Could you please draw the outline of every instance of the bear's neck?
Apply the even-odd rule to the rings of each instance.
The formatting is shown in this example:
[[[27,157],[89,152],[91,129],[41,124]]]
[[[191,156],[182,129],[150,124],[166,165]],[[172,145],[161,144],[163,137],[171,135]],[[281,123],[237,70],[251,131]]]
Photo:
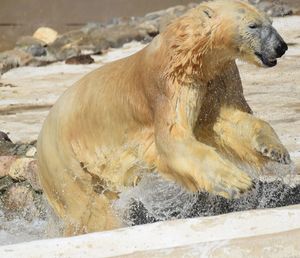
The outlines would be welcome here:
[[[202,83],[206,84],[217,76],[232,59],[232,55],[225,47],[221,40],[217,38],[218,36],[214,28],[205,28],[199,33],[190,34],[189,30],[195,29],[188,26],[182,26],[182,22],[180,23],[169,26],[165,32],[162,35],[165,47],[164,54],[167,56],[165,66],[165,78],[172,81],[175,81],[180,84],[189,84]]]

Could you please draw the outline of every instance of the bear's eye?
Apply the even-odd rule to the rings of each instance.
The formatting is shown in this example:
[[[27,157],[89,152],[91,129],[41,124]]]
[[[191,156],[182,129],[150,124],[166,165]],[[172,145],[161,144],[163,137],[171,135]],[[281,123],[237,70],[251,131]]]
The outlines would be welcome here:
[[[251,23],[249,26],[249,28],[254,29],[258,28],[259,26],[259,25],[255,23]]]

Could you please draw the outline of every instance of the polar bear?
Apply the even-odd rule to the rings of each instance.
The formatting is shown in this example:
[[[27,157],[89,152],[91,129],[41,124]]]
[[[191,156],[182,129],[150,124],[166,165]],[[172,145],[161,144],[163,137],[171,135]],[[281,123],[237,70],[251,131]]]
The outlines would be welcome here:
[[[38,139],[38,153],[39,177],[46,196],[53,209],[65,222],[65,234],[70,235],[111,229],[119,227],[123,224],[111,208],[111,203],[118,198],[120,192],[126,187],[138,185],[140,173],[150,173],[155,170],[164,177],[177,182],[190,191],[204,190],[228,198],[235,197],[252,187],[252,179],[240,164],[246,164],[259,173],[269,160],[287,164],[291,162],[289,154],[270,125],[266,122],[254,117],[243,95],[242,86],[235,60],[240,59],[258,66],[270,67],[276,65],[276,60],[286,52],[288,46],[272,26],[271,20],[264,14],[245,2],[232,0],[206,2],[191,10],[174,21],[145,48],[133,55],[106,65],[85,76],[63,94],[51,110],[44,124]]]

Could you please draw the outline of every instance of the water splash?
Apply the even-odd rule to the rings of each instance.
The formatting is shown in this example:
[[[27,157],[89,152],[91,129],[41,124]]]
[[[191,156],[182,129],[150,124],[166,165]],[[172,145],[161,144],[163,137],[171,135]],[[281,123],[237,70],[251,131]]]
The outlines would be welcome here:
[[[0,245],[4,245],[13,244],[48,238],[52,238],[61,236],[62,222],[59,220],[45,200],[43,200],[43,209],[42,214],[32,219],[28,220],[24,213],[10,213],[8,217],[5,213],[3,208],[0,209]]]
[[[147,173],[142,178],[140,182],[136,187],[125,189],[121,194],[119,199],[113,204],[117,212],[128,225],[133,225],[135,220],[143,221],[144,220],[138,216],[136,218],[132,209],[143,211],[141,210],[147,211],[147,216],[150,221],[162,221],[170,219],[178,219],[185,218],[193,206],[197,201],[197,195],[188,192],[176,183],[165,179],[156,173]]]
[[[300,203],[300,185],[295,185],[287,184],[286,178],[278,176],[270,182],[256,180],[254,183],[254,189],[246,194],[237,199],[230,200],[204,192],[200,192],[196,194],[191,194],[180,186],[163,178],[156,173],[145,175],[138,186],[134,188],[128,188],[121,194],[119,199],[114,204],[115,209],[126,225],[134,225],[174,219],[198,217],[218,215],[226,213],[254,209],[272,208],[286,206]]]
[[[287,183],[286,177],[282,177],[278,176],[267,182],[265,177],[262,181],[256,180],[254,189],[238,199],[230,200],[204,192],[193,194],[171,181],[164,179],[157,173],[145,173],[140,182],[136,187],[131,187],[127,188],[120,194],[120,198],[113,204],[117,214],[123,219],[125,225],[129,226],[168,220],[186,218],[210,216],[239,211],[254,209],[272,208],[296,204],[300,204],[300,184],[292,185]],[[54,214],[50,207],[44,202],[43,211],[44,215],[29,221],[21,214],[17,214],[7,218],[0,208],[0,245],[10,244],[48,238],[61,236],[62,223]]]

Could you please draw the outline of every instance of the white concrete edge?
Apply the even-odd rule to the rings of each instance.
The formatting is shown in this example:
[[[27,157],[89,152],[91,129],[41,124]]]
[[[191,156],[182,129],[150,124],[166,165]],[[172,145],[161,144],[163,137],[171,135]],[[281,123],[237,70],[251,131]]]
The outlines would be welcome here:
[[[50,257],[109,257],[135,253],[136,252],[172,248],[195,244],[200,244],[219,241],[224,242],[235,239],[272,234],[298,229],[300,229],[300,205],[281,208],[246,211],[211,217],[187,219],[162,222],[126,228],[110,231],[95,233],[68,238],[61,238],[35,241],[31,242],[4,246],[0,247],[0,257],[16,257],[31,258],[41,257],[45,258]]]

